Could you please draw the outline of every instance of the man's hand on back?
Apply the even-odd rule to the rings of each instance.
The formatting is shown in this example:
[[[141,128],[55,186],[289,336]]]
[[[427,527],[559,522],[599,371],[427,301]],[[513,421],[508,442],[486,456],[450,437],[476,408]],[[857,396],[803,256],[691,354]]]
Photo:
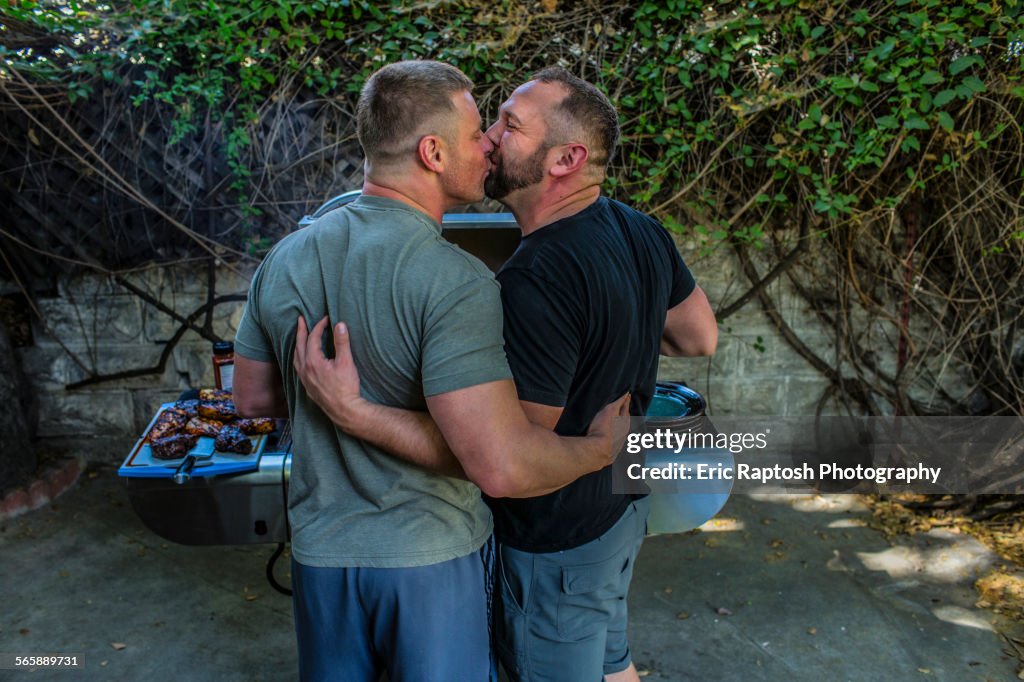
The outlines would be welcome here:
[[[335,359],[325,357],[322,346],[322,337],[329,322],[327,316],[322,319],[308,333],[305,319],[300,315],[298,322],[293,366],[309,397],[343,430],[352,431],[362,408],[368,407],[368,402],[361,397],[359,375],[352,356],[349,336],[346,324],[341,321],[332,328],[335,351]]]

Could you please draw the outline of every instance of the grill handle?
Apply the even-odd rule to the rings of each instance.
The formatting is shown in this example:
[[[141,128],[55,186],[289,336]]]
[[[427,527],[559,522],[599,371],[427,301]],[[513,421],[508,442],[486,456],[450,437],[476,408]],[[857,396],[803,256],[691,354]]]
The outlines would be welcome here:
[[[176,484],[184,484],[190,480],[192,472],[196,462],[196,456],[189,453],[175,471],[173,478]]]

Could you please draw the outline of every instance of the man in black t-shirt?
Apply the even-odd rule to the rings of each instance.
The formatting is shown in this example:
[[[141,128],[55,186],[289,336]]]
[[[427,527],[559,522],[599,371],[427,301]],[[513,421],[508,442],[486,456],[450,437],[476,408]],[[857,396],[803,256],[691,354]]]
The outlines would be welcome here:
[[[717,342],[717,327],[712,310],[664,228],[648,216],[602,196],[600,189],[619,135],[617,112],[599,90],[562,69],[546,69],[512,93],[487,133],[495,148],[486,192],[512,210],[523,232],[522,244],[499,273],[505,322],[505,348],[523,409],[530,420],[565,436],[583,435],[600,408],[626,391],[631,392],[630,414],[642,417],[654,393],[659,354],[679,356],[711,355]],[[498,652],[511,679],[523,681],[593,682],[602,676],[610,682],[639,681],[626,641],[626,598],[633,565],[643,539],[648,508],[646,498],[611,494],[611,466],[535,497],[490,499],[499,551],[495,628]],[[458,435],[441,431],[428,419],[399,421],[361,436],[407,460],[414,451],[419,465],[450,472],[452,457],[442,440]],[[337,360],[317,371],[298,370],[304,384],[314,381],[333,408],[327,411],[338,424],[362,421],[350,402],[335,398],[342,394],[359,396],[346,337],[336,334]],[[313,339],[308,352],[319,356],[318,339]]]
[[[486,192],[512,210],[523,232],[522,244],[496,276],[502,286],[506,350],[518,392],[529,418],[566,436],[584,434],[591,419],[610,398],[631,391],[630,414],[644,416],[655,388],[659,355],[711,355],[718,339],[714,314],[665,229],[651,218],[599,193],[619,135],[616,110],[598,89],[560,68],[542,70],[501,105],[498,121],[486,132],[495,146]],[[626,596],[634,562],[644,535],[648,501],[611,492],[611,466],[538,498],[490,500],[499,547],[498,651],[513,679],[593,681],[602,675],[614,682],[638,679],[626,640]]]

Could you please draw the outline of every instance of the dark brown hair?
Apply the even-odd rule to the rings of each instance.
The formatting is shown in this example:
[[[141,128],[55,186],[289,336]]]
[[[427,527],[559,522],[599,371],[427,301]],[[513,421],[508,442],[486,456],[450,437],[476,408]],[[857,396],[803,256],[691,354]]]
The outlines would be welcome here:
[[[361,92],[356,111],[357,136],[369,163],[392,163],[414,150],[421,136],[432,134],[450,138],[455,122],[452,115],[456,110],[451,98],[460,91],[471,91],[473,84],[459,69],[444,63],[423,60],[398,62],[382,67],[369,78]]]
[[[583,137],[583,141],[590,149],[590,161],[607,169],[615,150],[620,134],[618,115],[608,97],[593,85],[560,67],[548,67],[534,74],[532,80],[547,83],[560,83],[568,93],[558,106],[549,120],[548,144],[554,145],[568,142],[576,128]]]

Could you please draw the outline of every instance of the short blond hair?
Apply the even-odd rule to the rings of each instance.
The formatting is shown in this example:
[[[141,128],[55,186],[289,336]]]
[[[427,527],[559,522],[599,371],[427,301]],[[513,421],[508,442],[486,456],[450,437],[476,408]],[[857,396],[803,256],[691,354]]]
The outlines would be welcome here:
[[[393,63],[380,69],[369,78],[361,92],[356,111],[357,135],[367,160],[371,163],[389,164],[414,151],[419,140],[424,134],[436,134],[450,140],[455,126],[453,96],[460,92],[473,90],[473,82],[459,70],[450,65],[434,61],[419,60]]]

